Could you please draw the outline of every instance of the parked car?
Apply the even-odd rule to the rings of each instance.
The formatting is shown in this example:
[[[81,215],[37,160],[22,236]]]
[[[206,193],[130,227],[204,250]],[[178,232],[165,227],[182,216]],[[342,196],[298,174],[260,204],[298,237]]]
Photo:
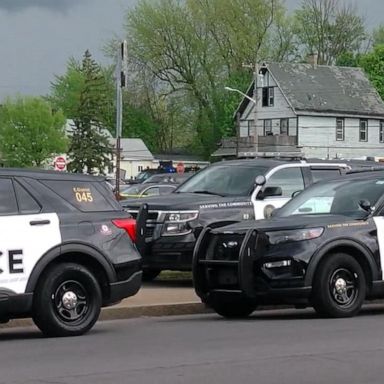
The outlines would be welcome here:
[[[352,167],[374,166],[369,162],[348,164],[347,162],[337,162],[314,160],[310,162],[302,161],[285,161],[273,159],[249,159],[220,162],[207,167],[195,174],[169,195],[148,197],[140,199],[127,199],[122,202],[123,207],[135,217],[143,203],[149,212],[142,211],[142,217],[138,222],[138,226],[142,226],[137,244],[143,257],[143,277],[147,280],[154,279],[163,269],[178,270],[191,270],[193,249],[197,238],[203,228],[225,220],[228,224],[245,220],[261,219],[269,215],[274,209],[282,206],[294,195],[316,181],[340,176]]]
[[[139,184],[143,182],[149,178],[155,175],[167,173],[165,169],[160,169],[154,168],[156,169],[147,169],[143,171],[139,172],[139,173],[134,179],[126,180],[127,183],[132,184]]]
[[[302,306],[312,305],[319,314],[331,317],[347,317],[357,314],[365,299],[384,298],[384,171],[355,174],[313,185],[294,198],[267,220],[247,221],[217,228],[205,228],[197,241],[193,263],[193,279],[196,291],[200,298],[219,314],[226,317],[244,317],[253,312],[259,304],[265,305],[278,303]]]
[[[150,183],[170,183],[181,184],[194,174],[194,173],[189,172],[187,173],[180,174],[176,173],[166,173],[154,175],[151,176],[144,181],[143,180],[143,184]]]
[[[120,191],[120,199],[123,200],[129,198],[139,198],[151,196],[155,196],[168,194],[175,190],[178,185],[174,183],[161,184],[155,183],[143,183],[139,184],[135,184],[123,187]]]
[[[0,167],[0,229],[1,233],[0,254],[0,321],[5,322],[12,318],[31,317],[43,333],[50,336],[76,336],[87,332],[97,320],[102,306],[110,305],[135,294],[139,289],[141,282],[141,257],[133,242],[135,235],[135,222],[128,213],[124,211],[105,182],[106,178],[50,171],[5,169]]]

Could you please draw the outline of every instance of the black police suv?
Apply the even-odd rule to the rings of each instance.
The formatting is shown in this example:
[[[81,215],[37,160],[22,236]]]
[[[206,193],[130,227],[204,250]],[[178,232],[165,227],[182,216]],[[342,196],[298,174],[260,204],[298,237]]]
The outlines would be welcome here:
[[[334,317],[348,317],[358,313],[364,300],[384,297],[384,171],[348,175],[331,181],[316,183],[292,199],[269,219],[235,224],[214,229],[206,228],[201,234],[196,245],[193,262],[193,278],[196,291],[200,298],[222,316],[229,317],[247,316],[255,310],[258,304],[264,305],[282,303],[303,306],[312,305],[319,314]]]
[[[202,228],[224,222],[231,223],[247,220],[261,219],[268,216],[273,209],[280,207],[294,195],[316,181],[339,176],[352,167],[371,166],[370,162],[351,163],[340,161],[323,161],[319,160],[303,161],[287,161],[272,159],[259,158],[254,159],[226,161],[213,164],[191,177],[173,192],[165,196],[157,196],[138,199],[129,199],[121,201],[122,206],[135,217],[143,203],[148,205],[148,213],[143,220],[138,220],[138,227],[144,226],[140,232],[145,232],[145,241],[137,241],[143,260],[143,278],[147,280],[154,279],[163,269],[178,270],[191,270],[193,249],[197,238]],[[254,183],[257,177],[262,181]]]
[[[6,169],[2,168],[0,175],[0,321],[5,322],[12,318],[31,317],[44,334],[51,336],[71,336],[83,334],[91,328],[98,318],[102,306],[110,305],[136,293],[141,285],[141,258],[132,240],[135,235],[135,222],[115,199],[104,178],[50,171]]]

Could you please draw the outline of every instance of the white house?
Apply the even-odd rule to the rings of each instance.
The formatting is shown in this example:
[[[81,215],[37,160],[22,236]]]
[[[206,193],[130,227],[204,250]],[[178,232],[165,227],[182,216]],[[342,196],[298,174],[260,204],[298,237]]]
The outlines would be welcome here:
[[[244,98],[235,112],[240,114],[240,120],[238,156],[250,156],[265,152],[302,152],[305,157],[336,158],[354,158],[368,156],[384,157],[384,104],[379,95],[360,68],[284,63],[271,63],[260,66],[256,82],[256,93],[253,81],[247,92],[248,97],[256,101],[256,103]],[[233,145],[226,144],[212,156],[228,156],[234,152]]]
[[[159,163],[154,157],[145,144],[142,139],[136,138],[121,138],[120,141],[121,152],[120,169],[125,171],[125,178],[130,179],[128,178],[134,177],[140,172],[148,168],[158,168]],[[116,139],[112,139],[111,141],[113,144],[114,148],[116,148]],[[115,155],[114,158],[115,161]]]

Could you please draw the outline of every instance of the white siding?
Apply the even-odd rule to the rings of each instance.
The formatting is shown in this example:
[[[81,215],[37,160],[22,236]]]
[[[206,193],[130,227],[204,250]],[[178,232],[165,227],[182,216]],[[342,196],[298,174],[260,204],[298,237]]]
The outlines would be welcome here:
[[[126,171],[126,178],[128,179],[132,177],[136,177],[139,172],[139,168],[140,166],[142,170],[144,170],[148,167],[149,168],[157,168],[158,164],[160,164],[156,161],[146,160],[134,160],[136,159],[128,160],[124,160],[126,159],[122,160],[121,161],[120,165],[121,169]]]
[[[280,119],[289,118],[289,136],[296,136],[296,116],[280,89],[272,77],[269,77],[269,82],[264,84],[274,88],[274,105],[270,107],[262,107],[262,85],[260,79],[258,84],[257,95],[256,115],[257,121],[257,135],[262,136],[264,135],[264,119],[272,119],[272,130],[273,134],[280,134]],[[255,111],[255,103],[249,102],[241,117],[242,120],[240,126],[240,137],[246,137],[248,130],[248,125],[247,120],[252,120],[252,124],[254,127]],[[253,132],[250,136],[254,136]]]
[[[334,158],[356,158],[364,156],[384,156],[384,143],[379,143],[379,132],[380,120],[374,119],[368,119],[368,142],[359,141],[359,129],[360,119],[347,117],[344,120],[344,141],[336,141],[336,117],[312,116],[299,116],[299,124],[298,144],[307,157]]]

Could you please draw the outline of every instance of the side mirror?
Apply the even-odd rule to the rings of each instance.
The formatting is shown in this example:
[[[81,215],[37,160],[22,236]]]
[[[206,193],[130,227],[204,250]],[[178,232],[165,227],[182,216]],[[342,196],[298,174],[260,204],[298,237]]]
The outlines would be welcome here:
[[[266,179],[264,175],[258,175],[255,179],[255,186],[262,186],[266,183]]]
[[[366,199],[361,199],[363,200],[359,200],[359,207],[360,207],[367,212],[371,212],[372,209],[370,201]]]
[[[267,187],[263,190],[265,191],[260,191],[259,195],[258,193],[258,198],[262,200],[263,199],[267,197],[282,196],[282,191],[281,187]]]

